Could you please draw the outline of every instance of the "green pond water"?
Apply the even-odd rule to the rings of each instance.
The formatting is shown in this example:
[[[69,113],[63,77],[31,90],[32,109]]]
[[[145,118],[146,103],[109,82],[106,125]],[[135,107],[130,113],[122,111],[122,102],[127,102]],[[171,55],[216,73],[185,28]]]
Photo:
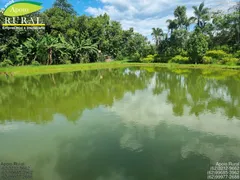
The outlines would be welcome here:
[[[229,162],[236,163],[240,162],[240,71],[199,70],[154,68],[123,68],[42,75],[25,77],[10,77],[0,76],[0,175],[2,179],[10,180],[11,170],[4,169],[4,163],[11,163],[15,162],[22,163],[30,168],[33,180],[202,180],[207,179],[207,172],[218,162],[224,163]]]

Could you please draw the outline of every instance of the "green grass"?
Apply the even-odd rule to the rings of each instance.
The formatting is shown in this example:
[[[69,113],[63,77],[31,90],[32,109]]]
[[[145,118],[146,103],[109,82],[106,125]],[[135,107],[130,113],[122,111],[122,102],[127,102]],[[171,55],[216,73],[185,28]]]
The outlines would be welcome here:
[[[212,69],[236,69],[240,70],[240,66],[236,66],[216,65],[210,65],[196,64],[198,65],[192,64],[178,64],[158,63],[130,63],[118,61],[114,61],[116,62],[104,63],[106,62],[100,63],[79,64],[61,65],[41,66],[21,66],[17,67],[13,66],[13,67],[0,68],[0,75],[4,75],[1,72],[13,73],[14,76],[26,76],[30,75],[47,74],[52,73],[67,72],[85,70],[91,70],[102,69],[111,68],[132,67],[158,67],[179,68],[191,68]]]

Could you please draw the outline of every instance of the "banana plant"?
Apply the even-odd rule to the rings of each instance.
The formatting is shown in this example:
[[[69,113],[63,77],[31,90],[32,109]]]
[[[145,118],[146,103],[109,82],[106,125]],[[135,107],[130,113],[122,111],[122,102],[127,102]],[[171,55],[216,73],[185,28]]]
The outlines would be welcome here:
[[[96,44],[92,44],[90,39],[85,39],[77,38],[73,41],[70,41],[70,42],[74,55],[75,62],[82,62],[79,60],[84,59],[83,61],[87,61],[89,60],[89,56],[90,54],[94,54],[98,55],[98,49]]]

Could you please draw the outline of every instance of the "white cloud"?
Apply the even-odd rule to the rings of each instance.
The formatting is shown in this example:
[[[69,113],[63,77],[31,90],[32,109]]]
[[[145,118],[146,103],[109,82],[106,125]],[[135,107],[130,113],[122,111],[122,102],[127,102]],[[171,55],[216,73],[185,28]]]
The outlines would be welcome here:
[[[153,27],[158,27],[162,28],[167,33],[167,27],[166,20],[173,17],[173,12],[175,8],[179,5],[183,5],[187,6],[187,15],[192,17],[193,13],[192,6],[194,5],[198,6],[203,0],[190,1],[184,0],[179,1],[173,0],[130,0],[132,1],[126,0],[100,0],[103,4],[103,8],[88,7],[85,11],[91,15],[96,16],[105,13],[109,14],[112,20],[120,21],[124,29],[128,29],[132,27],[138,32],[144,35],[150,37],[151,33]],[[205,5],[212,8],[217,9],[221,9],[226,10],[236,2],[236,0],[205,0]]]
[[[240,140],[240,122],[237,118],[233,118],[230,122],[227,117],[223,115],[223,111],[219,109],[215,114],[208,112],[203,113],[198,117],[191,115],[189,115],[190,109],[187,107],[184,108],[184,115],[180,117],[173,116],[173,108],[172,104],[167,103],[167,98],[168,92],[164,91],[161,95],[156,96],[151,93],[155,86],[156,81],[154,76],[150,82],[148,90],[142,91],[138,91],[134,94],[126,93],[123,99],[115,102],[110,110],[114,112],[120,116],[124,120],[126,124],[133,122],[143,125],[147,127],[153,127],[157,125],[162,122],[164,122],[170,125],[174,125],[185,126],[190,130],[203,132],[212,134],[219,135],[231,138],[236,138]],[[219,89],[217,93],[220,93],[219,97],[226,101],[229,101],[230,97],[226,95],[228,94],[226,89]],[[218,98],[218,96],[216,96],[216,92],[211,91],[211,96]],[[137,112],[135,113],[128,113],[130,112]]]
[[[181,117],[173,115],[173,105],[165,102],[167,102],[168,90],[159,95],[152,95],[152,89],[156,86],[154,76],[147,90],[142,91],[138,91],[134,94],[126,93],[122,100],[115,101],[113,106],[108,110],[115,113],[122,121],[127,129],[120,141],[121,147],[140,151],[142,150],[143,142],[134,132],[139,132],[144,126],[144,135],[154,139],[156,133],[155,129],[159,124],[164,124],[172,128],[177,128],[183,127],[190,132],[198,132],[202,135],[197,135],[196,137],[192,136],[190,141],[187,141],[182,147],[182,155],[185,159],[192,151],[196,154],[203,154],[214,162],[218,161],[227,153],[231,154],[237,157],[240,157],[240,152],[235,140],[237,140],[240,146],[240,122],[237,118],[233,118],[230,122],[228,119],[220,109],[213,113],[206,111],[197,117],[189,114],[190,110],[189,107],[184,107],[184,113]],[[203,138],[208,135],[218,137],[224,137],[229,138],[229,141],[221,146],[217,144],[208,142],[209,141]],[[222,89],[221,95],[227,94],[227,90]],[[211,96],[217,92],[212,92]],[[226,96],[225,98],[226,102],[228,99]]]
[[[102,10],[104,9],[98,8],[88,7],[86,11],[90,14],[96,16],[97,16],[106,12],[107,11]]]

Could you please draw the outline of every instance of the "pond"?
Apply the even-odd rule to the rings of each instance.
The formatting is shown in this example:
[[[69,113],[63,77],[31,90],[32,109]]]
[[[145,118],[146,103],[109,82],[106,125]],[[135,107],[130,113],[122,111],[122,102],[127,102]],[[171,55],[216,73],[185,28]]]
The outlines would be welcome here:
[[[2,169],[2,179],[13,174],[12,170],[4,168],[6,163],[15,168],[14,162],[23,163],[22,167],[28,168],[33,180],[157,180],[161,179],[172,180],[200,180],[207,179],[211,169],[218,163],[236,163],[240,162],[240,71],[235,71],[187,69],[147,68],[124,68],[41,75],[37,76],[0,78],[0,165]],[[236,169],[239,173],[239,165],[235,164]]]

